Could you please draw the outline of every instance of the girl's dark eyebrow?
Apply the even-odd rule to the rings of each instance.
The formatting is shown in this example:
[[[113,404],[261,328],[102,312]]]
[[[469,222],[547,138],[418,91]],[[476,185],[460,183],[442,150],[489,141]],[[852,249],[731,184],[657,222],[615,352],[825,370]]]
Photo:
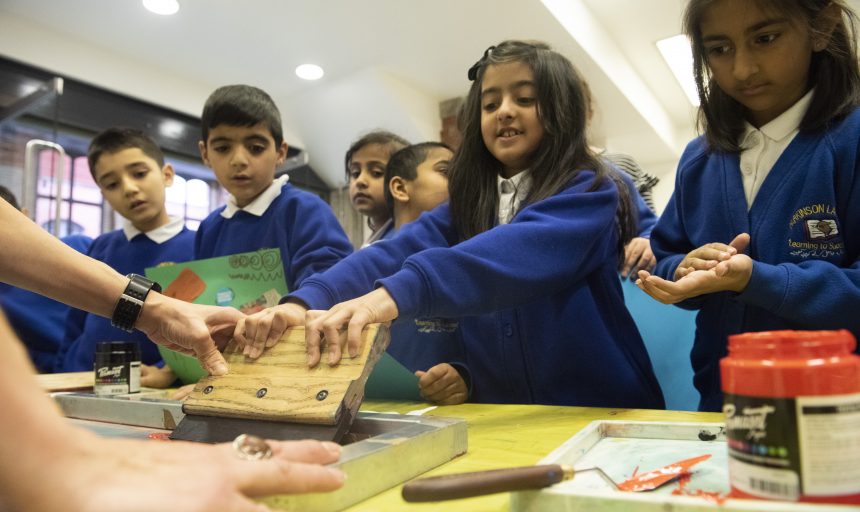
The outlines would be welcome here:
[[[775,19],[767,19],[754,24],[745,30],[746,34],[750,34],[773,25],[778,25],[790,22],[788,18],[777,18]],[[718,34],[716,35],[703,35],[702,41],[705,42],[719,41],[729,39],[727,36]]]
[[[527,86],[535,86],[534,82],[531,80],[523,80],[516,82],[509,87],[515,89]],[[481,92],[481,97],[482,97],[488,94],[498,93],[501,89],[498,87],[492,87],[487,89],[486,89]]]

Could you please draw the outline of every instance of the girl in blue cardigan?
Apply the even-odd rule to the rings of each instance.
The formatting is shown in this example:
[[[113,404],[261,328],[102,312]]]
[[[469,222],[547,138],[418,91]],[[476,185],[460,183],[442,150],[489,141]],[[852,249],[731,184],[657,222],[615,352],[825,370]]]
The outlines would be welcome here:
[[[702,410],[720,411],[722,399],[718,360],[726,355],[728,334],[779,329],[848,329],[860,337],[860,236],[860,191],[858,143],[860,136],[860,81],[854,32],[854,15],[842,1],[820,0],[720,0],[714,1],[692,0],[685,15],[685,29],[692,42],[700,101],[700,122],[705,135],[691,142],[681,158],[674,194],[650,238],[658,262],[654,276],[640,271],[639,287],[660,301],[698,310],[696,337],[691,357]]]
[[[460,119],[464,139],[450,167],[449,201],[402,228],[395,238],[374,243],[321,274],[309,278],[281,307],[237,324],[236,337],[247,343],[247,354],[257,356],[263,346],[274,343],[287,324],[304,322],[304,307],[323,311],[309,312],[306,324],[309,365],[319,363],[321,339],[337,340],[339,329],[348,329],[348,353],[356,353],[362,328],[370,322],[387,322],[401,315],[457,319],[473,384],[472,400],[479,402],[654,408],[664,408],[663,398],[640,334],[625,307],[617,272],[621,250],[635,229],[625,185],[618,186],[606,166],[589,151],[585,136],[587,106],[580,77],[568,60],[542,43],[507,41],[488,49],[468,74],[473,81]],[[328,365],[339,362],[342,348],[334,343]]]

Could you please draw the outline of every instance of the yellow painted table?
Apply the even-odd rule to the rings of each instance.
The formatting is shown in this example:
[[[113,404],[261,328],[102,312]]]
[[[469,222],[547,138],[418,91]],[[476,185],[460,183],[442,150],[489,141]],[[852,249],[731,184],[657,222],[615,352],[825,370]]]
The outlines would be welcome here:
[[[690,422],[723,422],[722,413],[703,413],[680,411],[635,410],[524,405],[463,404],[456,406],[439,406],[425,415],[466,419],[468,426],[468,452],[461,456],[423,475],[427,476],[529,465],[533,465],[591,422],[604,419],[637,421]],[[509,493],[445,502],[414,504],[403,502],[400,485],[346,509],[350,511],[459,511],[508,511]],[[78,389],[92,384],[92,371],[73,374],[39,375],[40,383],[45,390]],[[365,411],[406,413],[428,407],[426,402],[389,402],[366,400],[360,410]],[[151,390],[160,394],[167,394],[166,390]]]
[[[456,406],[440,406],[425,415],[462,418],[468,422],[468,453],[457,458],[421,476],[427,476],[529,465],[533,465],[591,422],[604,419],[637,421],[692,422],[722,422],[722,413],[704,413],[680,411],[634,410],[547,406],[518,405],[465,404]],[[415,504],[404,502],[400,495],[401,485],[346,509],[350,511],[423,511],[437,510],[454,511],[507,511],[510,495],[506,493],[489,496],[437,503]],[[361,410],[368,411],[405,413],[425,407],[429,404],[413,402],[384,402],[367,400]]]

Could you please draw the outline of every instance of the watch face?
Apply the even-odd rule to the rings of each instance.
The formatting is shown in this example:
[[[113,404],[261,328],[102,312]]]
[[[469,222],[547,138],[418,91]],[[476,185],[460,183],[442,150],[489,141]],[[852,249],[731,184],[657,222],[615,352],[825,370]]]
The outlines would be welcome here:
[[[133,326],[142,308],[142,302],[126,295],[122,295],[119,300],[114,311],[111,322],[114,327],[130,332],[133,330]]]

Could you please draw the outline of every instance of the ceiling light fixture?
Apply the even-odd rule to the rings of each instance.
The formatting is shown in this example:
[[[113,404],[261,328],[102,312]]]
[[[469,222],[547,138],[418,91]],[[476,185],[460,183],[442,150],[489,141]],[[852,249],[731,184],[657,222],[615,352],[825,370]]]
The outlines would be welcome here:
[[[685,35],[681,34],[655,42],[662,56],[667,63],[674,76],[687,96],[692,105],[699,106],[699,98],[693,74],[693,60],[691,47],[689,39]]]
[[[298,77],[307,80],[318,80],[324,76],[324,70],[320,66],[313,64],[303,64],[296,67],[295,72]]]
[[[143,0],[142,3],[147,10],[160,15],[172,15],[178,12],[179,8],[178,0]]]

